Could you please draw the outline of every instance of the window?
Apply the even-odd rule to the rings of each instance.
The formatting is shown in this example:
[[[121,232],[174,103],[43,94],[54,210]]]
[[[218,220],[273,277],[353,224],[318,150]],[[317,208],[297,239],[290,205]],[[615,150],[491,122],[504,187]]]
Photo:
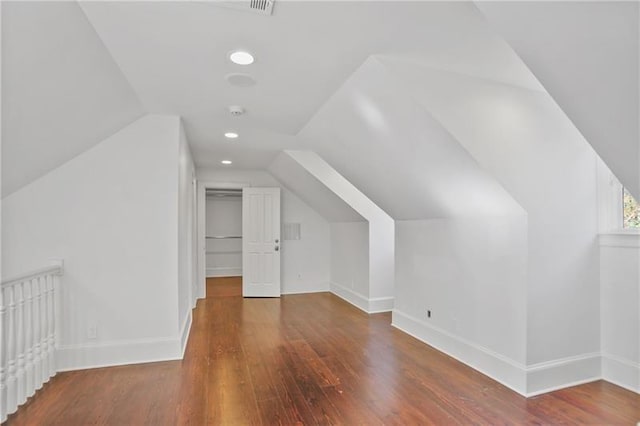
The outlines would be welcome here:
[[[623,220],[624,228],[640,228],[640,205],[625,188],[623,191]]]

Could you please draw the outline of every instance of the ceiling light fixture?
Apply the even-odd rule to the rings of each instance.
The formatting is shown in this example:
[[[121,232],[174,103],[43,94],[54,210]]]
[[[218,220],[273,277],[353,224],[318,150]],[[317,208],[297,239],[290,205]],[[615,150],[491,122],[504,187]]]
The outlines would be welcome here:
[[[232,162],[231,160],[222,160],[221,163],[225,165],[229,165],[233,163]]]
[[[230,139],[235,139],[239,137],[238,133],[232,132],[227,132],[223,135],[227,138]]]
[[[254,56],[249,53],[245,51],[232,51],[229,55],[229,59],[234,63],[240,65],[249,65],[253,63],[254,61]]]

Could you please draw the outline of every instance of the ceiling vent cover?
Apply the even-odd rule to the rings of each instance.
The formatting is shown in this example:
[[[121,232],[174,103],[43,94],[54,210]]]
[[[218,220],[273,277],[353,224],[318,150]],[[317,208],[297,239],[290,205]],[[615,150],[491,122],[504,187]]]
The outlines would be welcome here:
[[[265,15],[272,15],[273,7],[275,0],[229,0],[227,1],[216,1],[209,3],[211,4],[225,7],[230,8],[252,12]]]
[[[250,0],[250,9],[258,11],[265,14],[270,15],[272,14],[273,4],[273,0]]]

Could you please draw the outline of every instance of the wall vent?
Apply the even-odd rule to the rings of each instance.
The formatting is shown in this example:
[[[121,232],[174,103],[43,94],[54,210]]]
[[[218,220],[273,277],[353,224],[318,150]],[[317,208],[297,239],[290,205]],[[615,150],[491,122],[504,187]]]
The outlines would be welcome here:
[[[225,1],[214,1],[209,4],[230,8],[266,15],[272,15],[273,7],[275,0],[229,0]]]

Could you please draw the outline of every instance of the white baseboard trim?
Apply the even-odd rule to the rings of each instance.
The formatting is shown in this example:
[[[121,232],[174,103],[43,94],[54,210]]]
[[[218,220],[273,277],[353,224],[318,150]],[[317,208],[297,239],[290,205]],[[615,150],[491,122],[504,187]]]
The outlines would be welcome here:
[[[302,290],[283,290],[281,294],[284,295],[308,294],[327,292],[331,291],[329,283],[320,283],[312,289]],[[283,284],[283,288],[286,287],[295,287],[289,285]]]
[[[330,282],[330,291],[337,296],[341,298],[347,302],[358,308],[368,314],[368,299],[367,297],[334,282]]]
[[[432,325],[420,319],[394,309],[392,319],[393,326],[486,375],[526,397],[530,397],[569,387],[604,379],[636,392],[638,382],[630,381],[631,376],[640,379],[640,366],[627,362],[609,362],[610,376],[603,374],[605,367],[600,364],[605,362],[600,353],[590,353],[527,366],[468,340]]]
[[[395,299],[394,297],[380,297],[378,298],[373,298],[369,299],[369,307],[368,312],[371,314],[375,313],[388,312],[392,311],[394,307],[394,303]]]
[[[609,354],[602,354],[602,373],[603,379],[614,384],[636,393],[640,393],[640,364]]]
[[[190,309],[183,322],[178,338],[168,338],[125,340],[110,342],[60,346],[56,352],[58,372],[108,367],[133,364],[177,360],[183,359],[190,334],[192,322],[192,311]]]
[[[318,289],[316,290],[309,290],[299,291],[293,290],[281,292],[281,295],[285,296],[286,295],[293,295],[312,294],[328,292],[330,290],[326,289]]]
[[[177,360],[182,359],[180,338],[159,338],[153,339],[123,340],[119,341],[89,344],[65,345],[59,347],[56,352],[58,371],[68,371],[107,367],[122,365]]]
[[[242,276],[242,267],[217,267],[215,268],[206,268],[206,274],[207,278],[220,277]]]
[[[188,314],[183,322],[183,325],[181,331],[181,337],[180,342],[181,346],[181,354],[183,359],[184,356],[190,333],[192,322],[192,310],[189,310]]]
[[[518,393],[525,396],[526,382],[526,370],[525,366],[509,358],[434,326],[429,324],[424,321],[394,309],[392,316],[392,326],[408,334],[467,365],[497,381]]]
[[[363,295],[334,282],[331,282],[329,291],[368,314],[384,312],[388,312],[393,309],[394,301],[394,297],[383,297],[370,299]]]
[[[534,396],[577,385],[591,382],[602,379],[601,368],[601,358],[599,353],[591,353],[570,357],[527,366],[527,397]]]

